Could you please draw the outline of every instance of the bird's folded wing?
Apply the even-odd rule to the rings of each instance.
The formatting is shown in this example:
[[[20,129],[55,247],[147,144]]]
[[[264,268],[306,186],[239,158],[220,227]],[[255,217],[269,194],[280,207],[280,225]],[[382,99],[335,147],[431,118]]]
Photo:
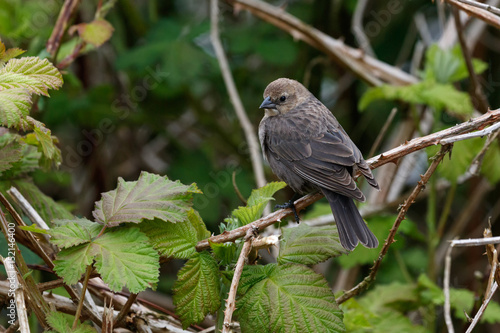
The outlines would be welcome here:
[[[268,143],[269,151],[278,160],[285,164],[291,170],[303,178],[318,186],[355,199],[357,200],[364,201],[365,197],[357,187],[351,175],[353,166],[359,161],[359,152],[350,139],[346,138],[339,132],[325,132],[313,139],[301,138],[296,138],[287,140],[280,136],[271,136],[272,139]]]

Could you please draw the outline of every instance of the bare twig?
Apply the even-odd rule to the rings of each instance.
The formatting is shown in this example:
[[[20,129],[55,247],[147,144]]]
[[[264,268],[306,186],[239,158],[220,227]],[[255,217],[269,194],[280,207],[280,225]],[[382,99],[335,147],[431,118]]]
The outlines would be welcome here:
[[[125,318],[129,311],[131,307],[137,298],[138,294],[132,292],[126,302],[121,309],[114,322],[114,326],[119,326],[120,322]]]
[[[498,29],[500,29],[500,17],[484,9],[464,3],[463,1],[455,0],[444,0],[454,6],[462,10],[468,14],[477,18]]]
[[[483,9],[493,13],[497,15],[500,15],[500,9],[497,8],[488,4],[482,3],[476,1],[466,0],[458,0],[458,1],[468,5]]]
[[[282,9],[259,0],[225,0],[234,6],[236,11],[243,9],[250,11],[253,14],[283,30],[289,33],[293,38],[301,40],[322,51],[353,72],[359,77],[372,85],[378,85],[384,82],[397,85],[405,85],[418,82],[417,78],[397,68],[365,54],[362,50],[352,48],[344,44],[341,40],[335,39],[316,29],[306,24]]]
[[[231,330],[232,315],[234,311],[236,306],[236,302],[235,300],[240,278],[242,273],[245,261],[252,247],[252,243],[256,230],[254,229],[248,229],[246,233],[243,246],[239,257],[236,265],[227,300],[226,301],[226,308],[224,312],[224,316],[223,327],[222,333],[229,333]]]
[[[353,17],[351,30],[355,36],[361,49],[365,51],[365,53],[371,56],[375,55],[368,38],[363,28],[363,19],[366,7],[369,0],[358,0],[355,11]]]
[[[257,186],[260,188],[266,184],[261,154],[258,141],[253,127],[245,111],[232,76],[229,65],[220,40],[218,24],[219,16],[218,0],[211,0],[210,5],[211,30],[210,34],[212,45],[213,45],[226,87],[227,87],[231,102],[235,108],[236,114],[241,124],[248,144],[252,165]]]
[[[492,297],[496,291],[498,287],[498,285],[496,281],[495,281],[491,289],[491,291],[483,302],[480,308],[474,317],[472,322],[470,326],[468,328],[466,332],[466,333],[470,333],[476,325],[482,316],[487,306],[491,300]]]
[[[20,206],[23,211],[33,223],[34,223],[39,227],[45,230],[50,230],[47,224],[36,211],[29,203],[24,197],[15,187],[11,187],[7,192],[16,203]]]
[[[489,244],[499,244],[500,242],[500,236],[495,236],[497,237],[480,238],[470,239],[465,239],[453,240],[450,242],[450,246],[455,247],[460,247],[479,246],[483,246]]]
[[[383,259],[387,253],[390,246],[394,241],[394,238],[401,223],[404,219],[408,210],[424,187],[445,155],[451,150],[451,146],[443,146],[436,156],[434,157],[431,164],[408,198],[400,208],[398,215],[382,248],[368,276],[363,279],[364,280],[337,299],[337,303],[340,304],[363,291],[373,282]]]
[[[27,299],[32,310],[35,314],[40,324],[43,328],[48,329],[49,327],[46,321],[46,317],[50,312],[50,308],[43,298],[41,293],[37,287],[33,277],[29,274],[29,271],[25,261],[19,248],[15,242],[11,243],[8,235],[12,234],[9,231],[11,227],[8,222],[4,214],[2,209],[0,209],[0,227],[9,243],[9,248],[12,243],[12,250],[15,254],[15,262],[21,274],[26,277],[18,281],[22,283],[24,290],[27,294]],[[10,204],[0,192],[0,200],[4,206],[6,205],[13,209]],[[18,215],[16,216],[20,219]]]
[[[72,328],[74,329],[72,330],[76,329],[82,310],[84,303],[85,295],[87,291],[88,283],[91,273],[93,269],[93,265],[91,264],[92,265],[88,265],[86,271],[83,285],[82,290],[79,301],[75,317]]]
[[[59,14],[59,16],[53,31],[48,41],[47,40],[46,48],[53,58],[55,59],[58,50],[60,46],[61,40],[67,28],[70,19],[73,13],[81,0],[66,0]]]
[[[471,53],[468,48],[464,34],[463,28],[460,19],[460,14],[458,9],[454,7],[453,10],[453,14],[458,38],[469,75],[470,83],[471,83],[472,99],[475,104],[476,108],[482,113],[486,112],[489,108],[487,100],[481,88],[477,74],[476,74],[473,66]]]
[[[369,153],[368,156],[372,156],[377,150],[379,147],[389,128],[397,112],[397,108],[393,108],[390,113],[387,119],[379,133],[374,143],[371,148]]]
[[[495,132],[490,134],[487,139],[483,147],[479,153],[475,156],[467,172],[472,175],[476,175],[479,173],[484,157],[490,146],[496,139],[500,133],[500,129]]]
[[[14,299],[16,304],[15,309],[19,326],[21,332],[30,332],[24,292],[20,283],[18,273],[15,268],[15,264],[13,258],[11,257],[4,258],[0,255],[0,260],[3,264],[5,268],[7,275],[7,279],[10,284],[10,288],[14,287]]]
[[[454,329],[450,311],[450,286],[449,286],[451,266],[451,253],[454,246],[449,246],[448,251],[447,249],[445,260],[444,279],[443,286],[445,299],[444,306],[444,312],[445,322],[447,326],[448,333],[454,333]]]
[[[449,138],[487,126],[500,120],[500,109],[488,112],[481,116],[447,129],[422,137],[414,139],[402,145],[367,160],[368,165],[373,169],[390,162],[396,162],[402,157],[432,145],[443,144],[444,138]],[[246,234],[247,230],[254,227],[259,229],[260,231],[273,224],[285,217],[293,214],[292,209],[289,208],[276,211],[260,219],[241,227],[225,233],[208,238],[199,242],[196,247],[197,252],[210,248],[209,242],[218,243],[230,242],[242,237]],[[323,197],[320,193],[307,195],[295,201],[295,205],[298,212]]]
[[[103,313],[102,319],[103,323],[101,329],[102,329],[102,333],[113,333],[113,326],[114,328],[113,321],[113,315],[114,311],[112,300],[111,300],[109,305],[107,305],[107,301],[106,299],[104,300]]]

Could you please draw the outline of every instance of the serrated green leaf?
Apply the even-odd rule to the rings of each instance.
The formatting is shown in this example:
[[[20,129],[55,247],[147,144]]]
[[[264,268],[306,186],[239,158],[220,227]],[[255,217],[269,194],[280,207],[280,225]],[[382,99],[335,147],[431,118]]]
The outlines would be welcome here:
[[[266,265],[254,265],[244,266],[238,287],[238,295],[242,296],[246,294],[248,290],[261,281],[266,279],[273,274],[273,271],[279,266],[274,264],[270,264]]]
[[[8,127],[13,127],[20,128],[22,119],[29,113],[31,102],[31,96],[28,90],[21,88],[16,89],[0,90],[0,119],[1,125]]]
[[[137,181],[127,182],[119,177],[117,190],[102,193],[102,199],[96,203],[93,215],[97,222],[110,226],[115,226],[121,223],[126,222],[140,223],[143,219],[151,220],[155,218],[173,223],[185,221],[192,202],[192,193],[201,193],[195,184],[189,185],[184,185],[177,181],[171,181],[166,177],[148,173],[143,171]]]
[[[3,142],[0,148],[0,175],[3,171],[11,169],[13,164],[18,161],[22,158],[22,148],[20,143],[16,139],[12,139],[5,142]]]
[[[50,229],[49,233],[51,236],[51,242],[61,248],[65,248],[81,244],[90,242],[93,238],[97,236],[103,227],[102,225],[90,221],[84,218],[79,219],[69,220],[57,220],[53,222],[59,226]]]
[[[301,332],[344,332],[345,328],[342,320],[343,316],[325,279],[306,266],[300,265],[287,264],[285,265],[277,265],[266,278],[255,284],[237,302],[237,315],[243,332],[281,332],[285,333]]]
[[[466,63],[463,57],[462,50],[458,44],[449,50],[443,50],[436,44],[432,44],[426,52],[426,61],[423,76],[424,80],[433,80],[442,83],[452,83],[469,77],[469,74]],[[479,74],[485,71],[488,67],[487,63],[475,58],[472,60],[474,71]]]
[[[83,244],[63,249],[58,254],[54,269],[58,275],[62,277],[66,283],[73,284],[78,281],[88,265],[94,260],[96,269],[100,274],[104,282],[108,284],[109,288],[114,291],[120,291],[125,285],[133,293],[137,293],[149,287],[154,287],[158,280],[159,270],[159,258],[158,254],[149,243],[149,238],[135,227],[129,228],[111,229],[100,237],[88,243]]]
[[[384,285],[378,285],[374,288],[365,294],[365,296],[359,300],[359,303],[374,313],[381,313],[387,311],[391,311],[398,310],[402,312],[418,308],[419,304],[418,303],[419,297],[416,286],[415,284],[396,282]]]
[[[311,227],[302,223],[295,227],[282,229],[282,239],[280,245],[279,255],[277,259],[278,263],[282,264],[287,263],[294,263],[308,265],[313,265],[324,261],[332,257],[336,257],[344,253],[347,253],[340,243],[337,229],[334,225],[318,227]]]
[[[282,189],[287,186],[285,182],[271,182],[258,189],[254,189],[251,194],[247,201],[247,206],[252,206],[257,205],[261,203],[266,203],[271,200],[274,200],[273,195],[278,191]]]
[[[103,19],[97,19],[89,23],[82,23],[72,27],[68,30],[71,35],[73,30],[77,30],[79,35],[84,41],[93,45],[96,47],[100,46],[110,39],[114,30],[113,26],[107,21]]]
[[[72,316],[67,315],[60,312],[54,312],[56,311],[50,313],[47,317],[47,322],[54,331],[50,331],[48,332],[65,333],[95,333],[96,331],[95,329],[88,325],[77,322],[77,325],[75,329],[72,328],[72,324],[73,320]]]
[[[210,247],[211,247],[214,254],[217,260],[219,260],[221,266],[225,266],[231,264],[234,260],[237,248],[236,244],[232,242],[222,243],[213,243],[209,240]]]
[[[173,301],[176,307],[176,313],[180,318],[185,329],[191,324],[197,323],[203,320],[207,314],[217,311],[220,306],[220,297],[219,270],[216,261],[207,251],[203,252],[194,254],[186,263],[182,269],[178,272],[178,279],[175,283],[173,288],[174,292]]]
[[[195,248],[198,241],[208,238],[210,234],[198,213],[191,208],[187,213],[187,217],[186,221],[177,223],[166,223],[160,220],[145,221],[139,225],[140,229],[147,235],[155,249],[159,251],[160,255],[167,256],[179,259],[188,259],[197,252]]]
[[[92,248],[92,252],[95,256],[96,261],[95,265],[104,282],[108,284],[111,290],[115,291],[119,291],[125,286],[133,293],[137,293],[143,291],[149,287],[154,289],[159,277],[159,256],[157,252],[151,245],[147,236],[138,229],[134,228],[119,229],[119,230],[106,233],[101,237],[96,239]]]
[[[0,71],[0,90],[24,89],[31,93],[40,95],[49,96],[48,89],[57,89],[62,86],[63,82],[62,75],[55,66],[46,59],[41,59],[37,57],[25,57],[20,59],[11,59]]]
[[[0,40],[0,68],[1,68],[3,64],[4,64],[11,59],[25,52],[24,50],[17,48],[11,48],[6,50],[5,46]]]
[[[58,167],[62,161],[61,152],[59,148],[55,144],[58,138],[51,136],[51,131],[44,127],[34,127],[34,134],[38,142],[38,146],[39,150],[43,153],[42,158],[42,162],[43,160],[47,161],[48,165],[52,162]]]
[[[286,187],[286,183],[282,182],[271,182],[258,189],[254,189],[251,194],[247,201],[247,206],[243,206],[239,207],[232,212],[232,217],[237,219],[237,223],[233,223],[228,230],[232,230],[233,229],[250,223],[258,219],[262,216],[263,211],[265,207],[270,200],[274,200],[273,195],[282,188]],[[234,220],[230,222],[235,222]]]
[[[71,285],[77,283],[85,272],[87,266],[93,262],[94,257],[95,256],[89,253],[91,244],[87,243],[63,249],[58,253],[54,262],[54,271],[63,279],[65,283]]]

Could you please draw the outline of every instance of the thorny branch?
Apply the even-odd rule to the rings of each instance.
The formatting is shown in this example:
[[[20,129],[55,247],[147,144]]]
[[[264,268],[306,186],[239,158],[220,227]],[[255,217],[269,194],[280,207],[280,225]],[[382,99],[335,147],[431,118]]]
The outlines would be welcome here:
[[[447,146],[443,146],[436,156],[433,157],[433,161],[426,172],[416,186],[410,195],[400,208],[398,215],[382,248],[371,270],[369,275],[364,278],[363,281],[348,291],[337,299],[337,303],[340,304],[352,297],[358,294],[369,287],[369,285],[373,282],[383,259],[387,253],[391,244],[394,242],[394,238],[401,223],[405,218],[407,212],[432,175],[443,158],[447,153],[451,151],[452,146],[448,145]]]
[[[425,148],[432,145],[441,144],[441,140],[448,138],[450,139],[461,134],[484,128],[484,127],[500,121],[500,109],[496,110],[487,112],[483,115],[452,127],[426,136],[414,139],[405,143],[400,146],[383,153],[367,160],[372,170],[390,162],[397,163],[400,158],[414,152]],[[242,237],[246,234],[247,230],[251,228],[256,228],[260,231],[284,218],[293,214],[292,209],[288,208],[276,211],[264,217],[249,224],[228,232],[223,233],[198,242],[195,250],[200,251],[210,248],[209,242],[218,243],[230,242]],[[320,193],[306,195],[294,202],[297,211],[301,210],[323,197]]]
[[[221,331],[224,333],[229,333],[231,330],[232,315],[236,307],[236,295],[239,283],[240,278],[243,270],[245,261],[247,258],[252,248],[252,244],[256,230],[254,229],[248,229],[244,240],[244,244],[237,262],[234,273],[228,296],[226,303],[226,308],[224,312],[223,330]]]

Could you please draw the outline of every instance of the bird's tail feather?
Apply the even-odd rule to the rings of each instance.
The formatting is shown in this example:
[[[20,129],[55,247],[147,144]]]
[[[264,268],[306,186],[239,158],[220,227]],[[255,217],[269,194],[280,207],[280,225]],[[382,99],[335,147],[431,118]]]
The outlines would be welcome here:
[[[372,248],[378,247],[378,241],[374,234],[369,229],[360,214],[352,199],[350,198],[325,189],[321,190],[327,199],[331,207],[336,222],[341,244],[345,248],[350,251],[354,249],[360,241],[365,247]]]

